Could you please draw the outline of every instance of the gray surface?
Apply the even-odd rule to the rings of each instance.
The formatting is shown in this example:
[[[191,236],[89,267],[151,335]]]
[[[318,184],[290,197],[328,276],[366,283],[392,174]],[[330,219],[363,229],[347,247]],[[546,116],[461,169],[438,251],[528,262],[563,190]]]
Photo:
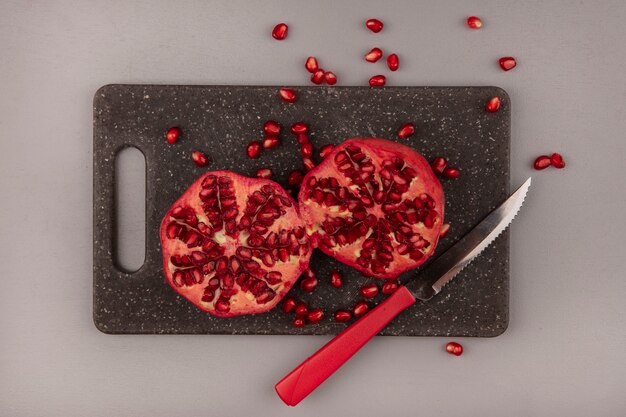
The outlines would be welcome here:
[[[298,87],[298,102],[287,106],[277,98],[277,87],[109,85],[96,91],[94,102],[94,323],[105,333],[293,334],[337,334],[351,323],[335,323],[331,314],[338,309],[351,309],[361,298],[359,288],[366,283],[383,284],[376,278],[365,279],[359,272],[321,253],[314,253],[311,263],[321,282],[313,293],[307,294],[296,285],[288,294],[314,308],[322,308],[327,315],[318,325],[295,329],[291,324],[293,317],[276,308],[266,314],[242,316],[226,319],[204,313],[172,290],[163,277],[163,263],[159,239],[160,224],[165,213],[188,186],[207,170],[225,169],[252,176],[259,167],[272,166],[275,181],[287,187],[288,172],[303,165],[295,138],[287,129],[292,123],[303,120],[309,124],[311,141],[317,149],[328,143],[338,144],[343,138],[369,136],[395,139],[400,126],[407,121],[415,122],[416,132],[412,137],[398,141],[419,151],[429,160],[443,154],[464,173],[458,180],[441,180],[445,195],[445,221],[453,225],[449,234],[437,247],[437,257],[509,196],[510,103],[506,93],[497,87],[442,88],[388,87],[377,89],[366,87]],[[445,295],[405,311],[380,333],[387,335],[468,336],[492,337],[501,334],[507,328],[509,315],[509,240],[507,231],[447,287]],[[116,227],[116,205],[122,207],[114,192],[116,178],[127,177],[115,169],[117,152],[131,144],[145,155],[147,193],[134,195],[145,198],[146,247],[136,246],[141,254],[145,253],[145,264],[133,274],[115,257],[122,236],[114,237],[124,222]],[[261,132],[262,123],[270,117],[285,127],[281,145],[253,160],[245,155],[246,144]],[[179,125],[185,136],[172,147],[162,137],[170,125]],[[198,149],[206,151],[212,162],[208,168],[200,169],[190,159],[191,152]],[[495,114],[484,112],[484,102],[496,95],[503,99],[500,111]],[[339,291],[328,283],[332,268],[342,271],[344,284]],[[400,275],[400,283],[416,278],[416,271],[410,271]],[[381,293],[369,304],[374,305],[386,297]]]
[[[177,2],[4,2],[0,16],[0,122],[2,138],[0,157],[0,260],[3,266],[0,294],[0,416],[227,416],[412,415],[431,416],[589,416],[624,416],[625,410],[626,283],[623,271],[626,200],[623,171],[626,148],[626,49],[626,5],[621,1],[581,2],[458,1],[440,2],[340,2],[189,2],[183,7]],[[298,84],[305,81],[302,59],[311,52],[336,71],[342,84],[362,85],[375,70],[358,58],[375,43],[403,55],[403,67],[389,79],[395,85],[500,85],[513,99],[512,184],[517,184],[533,173],[533,192],[511,232],[511,319],[508,331],[495,339],[461,339],[467,350],[460,359],[441,352],[446,338],[377,338],[296,410],[285,408],[272,391],[273,384],[328,337],[254,336],[112,336],[101,334],[92,324],[92,153],[92,94],[107,82],[153,83]],[[560,149],[569,163],[566,170],[535,173],[529,166],[535,155]],[[282,43],[269,41],[269,29],[280,19],[291,23],[290,38]],[[361,29],[361,20],[376,15],[388,24],[378,37]],[[519,57],[518,68],[503,74],[493,62],[504,53]],[[469,13],[483,16],[485,29],[470,33],[461,23]]]

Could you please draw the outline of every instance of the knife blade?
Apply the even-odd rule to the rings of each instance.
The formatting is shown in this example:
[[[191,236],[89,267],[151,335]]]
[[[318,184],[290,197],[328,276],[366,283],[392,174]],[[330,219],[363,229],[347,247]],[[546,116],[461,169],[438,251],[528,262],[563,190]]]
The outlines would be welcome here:
[[[531,183],[531,178],[528,178],[507,200],[494,210],[468,233],[431,264],[425,274],[405,285],[401,286],[383,302],[330,341],[288,374],[274,386],[278,395],[287,405],[294,406],[306,397],[354,355],[364,345],[402,311],[414,304],[416,300],[427,301],[437,294],[466,266],[498,237],[512,221],[521,208]]]

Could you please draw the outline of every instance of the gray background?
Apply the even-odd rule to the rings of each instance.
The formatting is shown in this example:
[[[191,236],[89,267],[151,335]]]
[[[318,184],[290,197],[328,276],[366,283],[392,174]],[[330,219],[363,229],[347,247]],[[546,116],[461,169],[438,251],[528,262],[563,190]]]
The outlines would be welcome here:
[[[623,271],[626,199],[623,175],[626,144],[626,48],[626,4],[621,1],[582,2],[456,1],[436,2],[392,1],[227,1],[165,2],[0,1],[0,265],[0,416],[165,416],[318,415],[525,416],[621,416],[625,414],[626,285]],[[92,257],[92,95],[105,83],[306,84],[302,61],[309,53],[337,72],[342,85],[363,85],[375,70],[359,58],[373,45],[401,54],[401,69],[390,77],[390,85],[499,85],[508,91],[513,101],[512,186],[534,174],[532,195],[511,230],[511,319],[508,331],[496,339],[462,339],[467,351],[460,359],[441,352],[446,338],[378,338],[295,410],[285,407],[273,392],[274,382],[326,341],[327,337],[227,336],[114,336],[100,334],[91,323]],[[530,166],[535,155],[560,150],[569,164],[565,170],[533,171]],[[291,24],[290,38],[282,43],[269,39],[270,28],[281,20]],[[388,25],[376,36],[361,28],[363,20],[377,16]],[[504,74],[494,62],[502,55],[517,56],[517,69]],[[462,23],[469,13],[484,17],[485,28],[470,32]]]

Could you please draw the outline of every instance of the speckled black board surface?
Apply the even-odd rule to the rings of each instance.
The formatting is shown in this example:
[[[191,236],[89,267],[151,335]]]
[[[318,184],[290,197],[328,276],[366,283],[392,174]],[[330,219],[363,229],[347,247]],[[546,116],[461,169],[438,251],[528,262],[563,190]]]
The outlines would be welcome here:
[[[319,324],[298,329],[291,326],[291,318],[277,308],[265,314],[219,319],[201,311],[173,291],[165,281],[158,233],[161,219],[172,203],[205,170],[227,169],[252,176],[259,167],[272,167],[275,181],[285,185],[289,170],[302,167],[297,144],[290,132],[281,134],[283,144],[252,161],[245,156],[245,146],[250,140],[262,138],[262,124],[269,119],[278,120],[285,128],[297,121],[305,121],[311,125],[311,140],[316,148],[352,137],[376,137],[401,141],[419,151],[428,159],[443,155],[462,171],[458,180],[442,180],[446,201],[446,219],[452,226],[449,235],[440,241],[437,252],[442,253],[507,197],[509,192],[510,104],[507,93],[496,87],[297,87],[299,100],[294,104],[282,103],[277,96],[278,87],[219,86],[107,85],[95,92],[94,103],[94,320],[96,327],[106,333],[148,334],[162,333],[233,334],[337,334],[348,325],[333,323],[332,312],[340,308],[351,308],[359,299],[358,290],[366,281],[382,284],[381,280],[364,278],[357,272],[316,250],[311,260],[321,282],[312,294],[303,294],[296,285],[290,294],[327,312],[327,317]],[[382,331],[383,335],[492,337],[501,334],[508,325],[509,269],[509,237],[506,231],[438,295],[427,303],[419,303],[403,312]],[[144,265],[133,274],[117,268],[114,257],[115,225],[115,159],[117,152],[128,146],[137,147],[146,157],[146,253]],[[203,150],[213,160],[207,168],[197,168],[189,157],[193,150]],[[406,140],[397,140],[396,133],[401,125],[409,121],[416,125],[416,135]],[[171,146],[166,143],[163,133],[176,124],[184,131],[179,142]],[[338,290],[329,286],[328,277],[335,267],[344,274],[344,286]],[[498,113],[486,113],[484,103],[495,94],[504,100]],[[400,278],[401,282],[417,278],[419,270],[405,273]],[[380,293],[370,304],[383,301]]]

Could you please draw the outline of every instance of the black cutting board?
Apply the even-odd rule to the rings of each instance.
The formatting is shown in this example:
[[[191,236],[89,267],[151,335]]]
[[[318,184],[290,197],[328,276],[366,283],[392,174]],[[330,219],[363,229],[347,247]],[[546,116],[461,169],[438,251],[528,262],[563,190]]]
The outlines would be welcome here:
[[[285,185],[289,170],[302,167],[297,145],[288,128],[293,122],[304,121],[310,124],[312,142],[316,148],[352,137],[375,137],[401,141],[419,151],[428,159],[443,155],[462,171],[459,180],[441,180],[446,197],[446,221],[452,225],[449,235],[440,241],[437,252],[442,253],[507,197],[509,192],[510,102],[507,93],[498,87],[297,87],[298,101],[294,104],[283,103],[277,96],[278,87],[257,86],[106,85],[95,93],[94,104],[94,323],[104,333],[291,334],[336,334],[347,326],[332,321],[332,314],[336,309],[352,307],[359,299],[358,289],[367,282],[383,283],[379,280],[365,277],[316,250],[310,262],[321,282],[312,294],[303,294],[296,285],[290,294],[314,307],[322,307],[327,315],[320,324],[294,328],[291,324],[292,318],[277,308],[265,314],[223,318],[217,318],[201,311],[173,291],[165,281],[158,233],[161,219],[174,201],[205,170],[229,169],[252,177],[259,167],[272,167],[275,181]],[[509,237],[506,231],[436,297],[427,303],[415,305],[401,314],[380,333],[386,335],[496,337],[506,329],[508,322],[509,274]],[[115,157],[120,150],[129,146],[137,147],[146,157],[146,252],[144,265],[133,274],[121,270],[113,259],[115,239]],[[249,160],[245,154],[246,144],[254,139],[262,139],[262,124],[269,119],[277,120],[285,127],[281,146],[266,152],[257,160]],[[212,161],[207,168],[197,168],[189,157],[193,150],[204,150]],[[167,145],[163,134],[175,124],[184,131],[181,140],[174,145]],[[407,140],[397,139],[397,131],[407,121],[416,125],[416,134]],[[338,290],[330,286],[328,278],[333,267],[343,272],[344,286]],[[503,99],[498,113],[487,113],[484,108],[486,100],[497,95]],[[400,281],[416,278],[418,270],[402,274]],[[370,304],[379,303],[384,297],[380,293]]]

